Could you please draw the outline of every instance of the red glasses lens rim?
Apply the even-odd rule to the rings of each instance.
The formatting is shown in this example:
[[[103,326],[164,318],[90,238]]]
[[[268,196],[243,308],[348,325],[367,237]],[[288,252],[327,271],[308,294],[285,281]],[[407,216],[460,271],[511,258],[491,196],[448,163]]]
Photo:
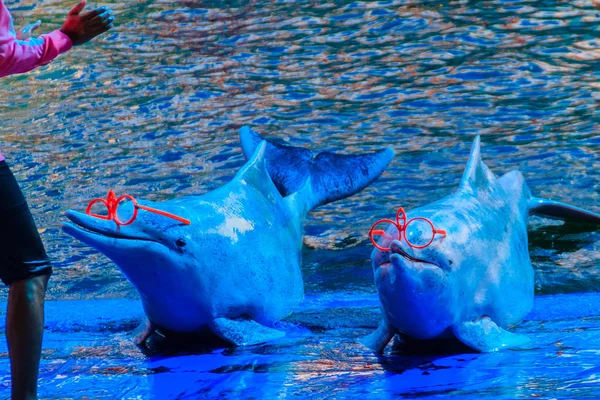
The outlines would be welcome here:
[[[410,247],[419,249],[427,247],[432,243],[435,237],[435,230],[434,226],[432,222],[426,218],[422,217],[415,217],[408,221],[408,222],[405,227],[405,230],[407,230],[410,224],[416,221],[424,221],[430,225],[431,229],[431,236],[430,241],[423,245],[416,245],[410,242],[408,236],[405,231],[405,239],[407,243]]]
[[[115,202],[114,211],[114,220],[118,225],[125,226],[129,225],[133,223],[137,217],[138,210],[138,206],[137,202],[134,197],[130,195],[125,194],[118,197]],[[133,203],[133,214],[131,218],[125,222],[120,221],[118,217],[118,212],[117,212],[119,205],[122,201],[128,199]]]
[[[101,198],[98,198],[91,200],[88,205],[86,210],[86,214],[100,219],[108,220],[112,219],[110,213],[110,209],[106,200]],[[106,216],[98,214],[92,212],[92,207],[97,203],[103,203],[107,210],[107,214]]]
[[[399,207],[396,214],[396,222],[398,226],[402,229],[406,224],[406,213],[403,207]]]
[[[401,231],[397,223],[396,222],[389,219],[383,219],[374,223],[371,228],[369,232],[369,237],[373,245],[378,249],[383,251],[387,251],[391,249],[388,247],[383,247],[379,246],[373,236],[373,231],[375,230],[376,226],[383,223],[388,224],[390,224],[394,226],[398,232],[398,238],[395,240],[400,240],[401,236]]]

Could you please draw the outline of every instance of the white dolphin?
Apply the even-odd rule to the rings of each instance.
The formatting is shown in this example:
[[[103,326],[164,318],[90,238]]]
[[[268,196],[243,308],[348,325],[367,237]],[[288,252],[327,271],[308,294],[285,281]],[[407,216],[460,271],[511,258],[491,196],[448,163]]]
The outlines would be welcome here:
[[[263,141],[259,135],[245,126],[240,132],[243,151],[249,160],[228,184],[204,195],[180,198],[158,203],[140,201],[139,205],[152,207],[190,220],[190,225],[139,208],[137,219],[130,225],[117,226],[113,220],[104,220],[72,210],[66,212],[71,222],[62,225],[65,232],[100,251],[114,261],[139,293],[147,318],[136,340],[141,345],[153,332],[201,334],[211,332],[234,345],[256,344],[281,337],[284,333],[272,327],[276,322],[290,314],[303,298],[304,291],[301,267],[303,225],[307,213],[316,206],[349,196],[361,190],[372,182],[382,173],[394,154],[391,148],[364,155],[340,155],[324,152],[314,157],[309,150]]]
[[[397,228],[388,223],[387,233],[380,236],[378,245],[385,250],[375,249],[371,256],[375,282],[381,303],[383,319],[377,330],[361,342],[380,353],[397,333],[407,351],[422,344],[439,347],[440,342],[449,345],[457,340],[475,350],[485,352],[523,344],[528,339],[505,330],[520,322],[532,308],[534,296],[534,273],[528,251],[527,222],[529,214],[587,223],[600,224],[600,215],[562,203],[532,197],[520,171],[511,171],[498,179],[481,160],[479,135],[474,142],[467,167],[457,192],[440,200],[406,213],[407,220],[418,217],[428,218],[438,232],[429,246],[420,249],[410,246],[406,240],[418,245],[427,242],[432,234],[431,227],[423,220],[407,225],[401,240],[397,240]]]

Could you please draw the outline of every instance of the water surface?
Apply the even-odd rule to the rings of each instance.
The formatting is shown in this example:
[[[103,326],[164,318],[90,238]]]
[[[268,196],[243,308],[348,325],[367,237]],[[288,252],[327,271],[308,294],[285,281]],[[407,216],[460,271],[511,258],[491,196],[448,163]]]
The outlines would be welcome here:
[[[108,259],[59,231],[65,209],[83,210],[90,199],[105,195],[109,188],[153,201],[204,193],[227,183],[244,162],[237,135],[239,126],[248,125],[265,135],[319,151],[354,153],[392,147],[397,155],[383,176],[360,194],[316,209],[307,219],[303,270],[308,296],[367,295],[375,293],[369,261],[368,229],[375,220],[392,216],[398,206],[417,207],[452,193],[457,188],[474,135],[481,135],[483,160],[497,175],[519,168],[535,196],[555,199],[600,212],[600,117],[597,111],[600,94],[600,49],[599,30],[600,12],[587,1],[337,1],[333,2],[281,1],[107,1],[117,16],[116,27],[100,39],[75,49],[49,65],[28,74],[0,80],[0,145],[23,187],[55,267],[48,297],[54,299],[137,298],[132,287]],[[600,290],[600,232],[532,217],[530,231],[530,251],[536,272],[536,294],[596,292]],[[44,31],[59,28],[69,2],[22,0],[10,6],[18,25],[41,18]]]

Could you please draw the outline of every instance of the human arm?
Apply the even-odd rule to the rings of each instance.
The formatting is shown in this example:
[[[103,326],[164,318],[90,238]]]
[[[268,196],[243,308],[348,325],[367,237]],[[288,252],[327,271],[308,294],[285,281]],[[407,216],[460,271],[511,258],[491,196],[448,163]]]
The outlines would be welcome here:
[[[72,46],[84,43],[111,28],[114,17],[110,11],[104,7],[82,14],[81,12],[85,6],[85,0],[83,0],[70,11],[61,29],[39,37],[26,40],[18,40],[12,28],[12,19],[2,0],[0,0],[0,77],[29,71],[35,68],[48,63],[61,54],[69,50]]]
[[[25,41],[18,40],[12,28],[12,19],[2,0],[0,0],[0,77],[29,71],[39,66],[50,62],[60,54],[70,49],[72,45],[68,36],[61,32],[55,31],[47,35]]]

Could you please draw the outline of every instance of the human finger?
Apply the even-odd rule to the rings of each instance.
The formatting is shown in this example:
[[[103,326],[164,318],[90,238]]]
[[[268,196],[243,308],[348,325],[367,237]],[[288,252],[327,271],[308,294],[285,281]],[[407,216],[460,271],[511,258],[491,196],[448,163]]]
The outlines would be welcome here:
[[[41,20],[37,20],[37,21],[29,25],[28,25],[30,33],[31,32],[32,32],[39,28],[41,25]]]
[[[37,29],[41,24],[41,20],[35,21],[37,22],[27,24],[24,28],[19,31],[16,32],[18,40],[26,40],[30,38],[31,38],[33,31]]]
[[[85,20],[90,20],[103,13],[106,11],[112,12],[105,6],[101,6],[84,14],[81,16],[82,20],[87,21]]]
[[[112,27],[113,29],[113,23],[110,23],[104,27],[101,31],[100,33],[103,33],[111,29]]]
[[[86,4],[86,0],[81,0],[80,3],[75,6],[69,11],[68,15],[70,16],[74,16],[79,15],[79,14],[84,8]]]
[[[40,20],[35,21],[35,22],[27,24],[22,30],[23,33],[28,33],[32,32],[38,28],[41,24],[41,20]]]
[[[89,24],[92,25],[103,23],[111,18],[115,19],[114,18],[114,17],[110,11],[111,10],[108,10],[103,13],[98,15],[90,20],[89,19]]]
[[[113,23],[114,19],[115,18],[111,17],[105,21],[92,25],[88,26],[88,30],[95,32],[100,32],[100,31],[104,32],[104,28]]]
[[[90,31],[89,34],[90,38],[96,37],[97,36],[109,30],[113,27],[113,24],[111,22],[110,24],[104,25],[99,25]]]

